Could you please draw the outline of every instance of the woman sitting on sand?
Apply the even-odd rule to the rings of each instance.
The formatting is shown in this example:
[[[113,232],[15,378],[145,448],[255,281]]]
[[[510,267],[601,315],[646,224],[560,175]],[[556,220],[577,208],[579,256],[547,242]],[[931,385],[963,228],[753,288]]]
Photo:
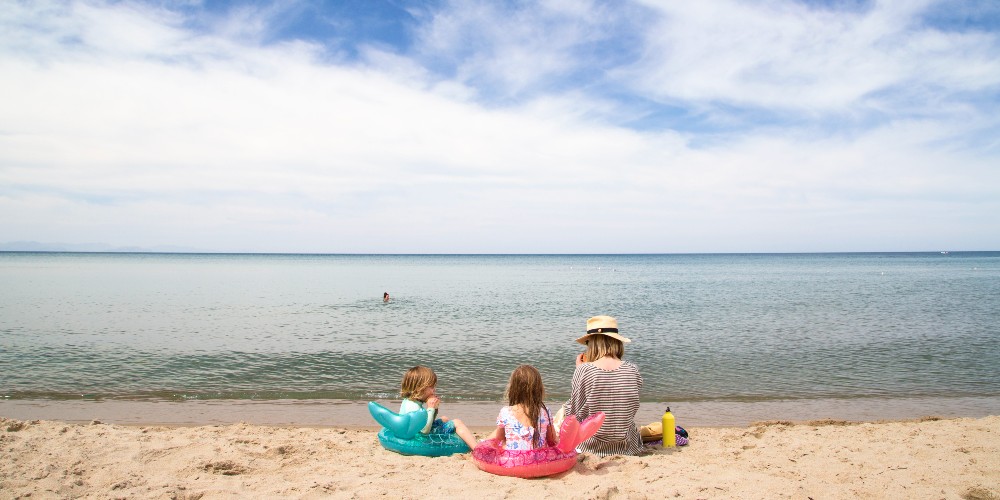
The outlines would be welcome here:
[[[587,346],[586,351],[576,357],[576,367],[572,380],[572,392],[570,400],[563,407],[565,415],[575,415],[578,420],[582,421],[596,412],[605,412],[605,421],[597,433],[578,447],[580,451],[602,455],[637,455],[644,452],[639,429],[633,420],[639,408],[639,394],[643,381],[638,369],[634,364],[622,360],[625,344],[631,340],[618,334],[617,320],[609,316],[595,316],[587,320],[587,333],[576,341]]]

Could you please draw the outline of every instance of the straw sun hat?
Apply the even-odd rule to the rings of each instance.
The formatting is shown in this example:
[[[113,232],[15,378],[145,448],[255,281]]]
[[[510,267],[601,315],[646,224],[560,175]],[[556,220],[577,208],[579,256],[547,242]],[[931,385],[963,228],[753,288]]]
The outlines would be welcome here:
[[[587,334],[575,340],[581,344],[586,344],[587,339],[594,335],[604,335],[618,340],[624,343],[630,343],[630,339],[619,335],[617,321],[614,317],[608,316],[597,316],[587,319]]]

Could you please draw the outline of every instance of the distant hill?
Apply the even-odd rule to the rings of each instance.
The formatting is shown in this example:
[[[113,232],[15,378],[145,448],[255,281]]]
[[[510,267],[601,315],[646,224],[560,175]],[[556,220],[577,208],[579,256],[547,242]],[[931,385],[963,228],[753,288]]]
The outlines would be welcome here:
[[[104,243],[56,243],[29,241],[16,241],[0,243],[0,251],[50,252],[110,252],[133,253],[205,253],[205,250],[187,247],[169,246],[140,247],[136,246],[115,246]]]

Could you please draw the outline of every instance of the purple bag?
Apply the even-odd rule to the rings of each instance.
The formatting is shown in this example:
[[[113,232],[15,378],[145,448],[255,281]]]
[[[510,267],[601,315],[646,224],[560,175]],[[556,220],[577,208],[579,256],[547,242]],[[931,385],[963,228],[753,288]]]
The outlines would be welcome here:
[[[688,445],[688,432],[683,428],[678,425],[675,429],[675,440],[676,446],[684,446]]]

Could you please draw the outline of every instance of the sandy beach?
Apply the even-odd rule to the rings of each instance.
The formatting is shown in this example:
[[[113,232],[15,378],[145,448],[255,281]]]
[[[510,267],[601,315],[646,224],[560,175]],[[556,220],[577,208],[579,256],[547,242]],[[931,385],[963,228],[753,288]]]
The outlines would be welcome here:
[[[0,498],[385,498],[711,498],[929,498],[1000,499],[1000,415],[981,418],[923,419],[904,421],[862,423],[827,420],[795,423],[782,421],[758,422],[746,427],[690,427],[691,445],[670,451],[654,448],[644,457],[599,457],[582,454],[574,468],[558,476],[531,480],[495,476],[478,470],[468,455],[434,458],[402,456],[379,447],[374,428],[288,427],[245,424],[178,427],[0,419]]]

